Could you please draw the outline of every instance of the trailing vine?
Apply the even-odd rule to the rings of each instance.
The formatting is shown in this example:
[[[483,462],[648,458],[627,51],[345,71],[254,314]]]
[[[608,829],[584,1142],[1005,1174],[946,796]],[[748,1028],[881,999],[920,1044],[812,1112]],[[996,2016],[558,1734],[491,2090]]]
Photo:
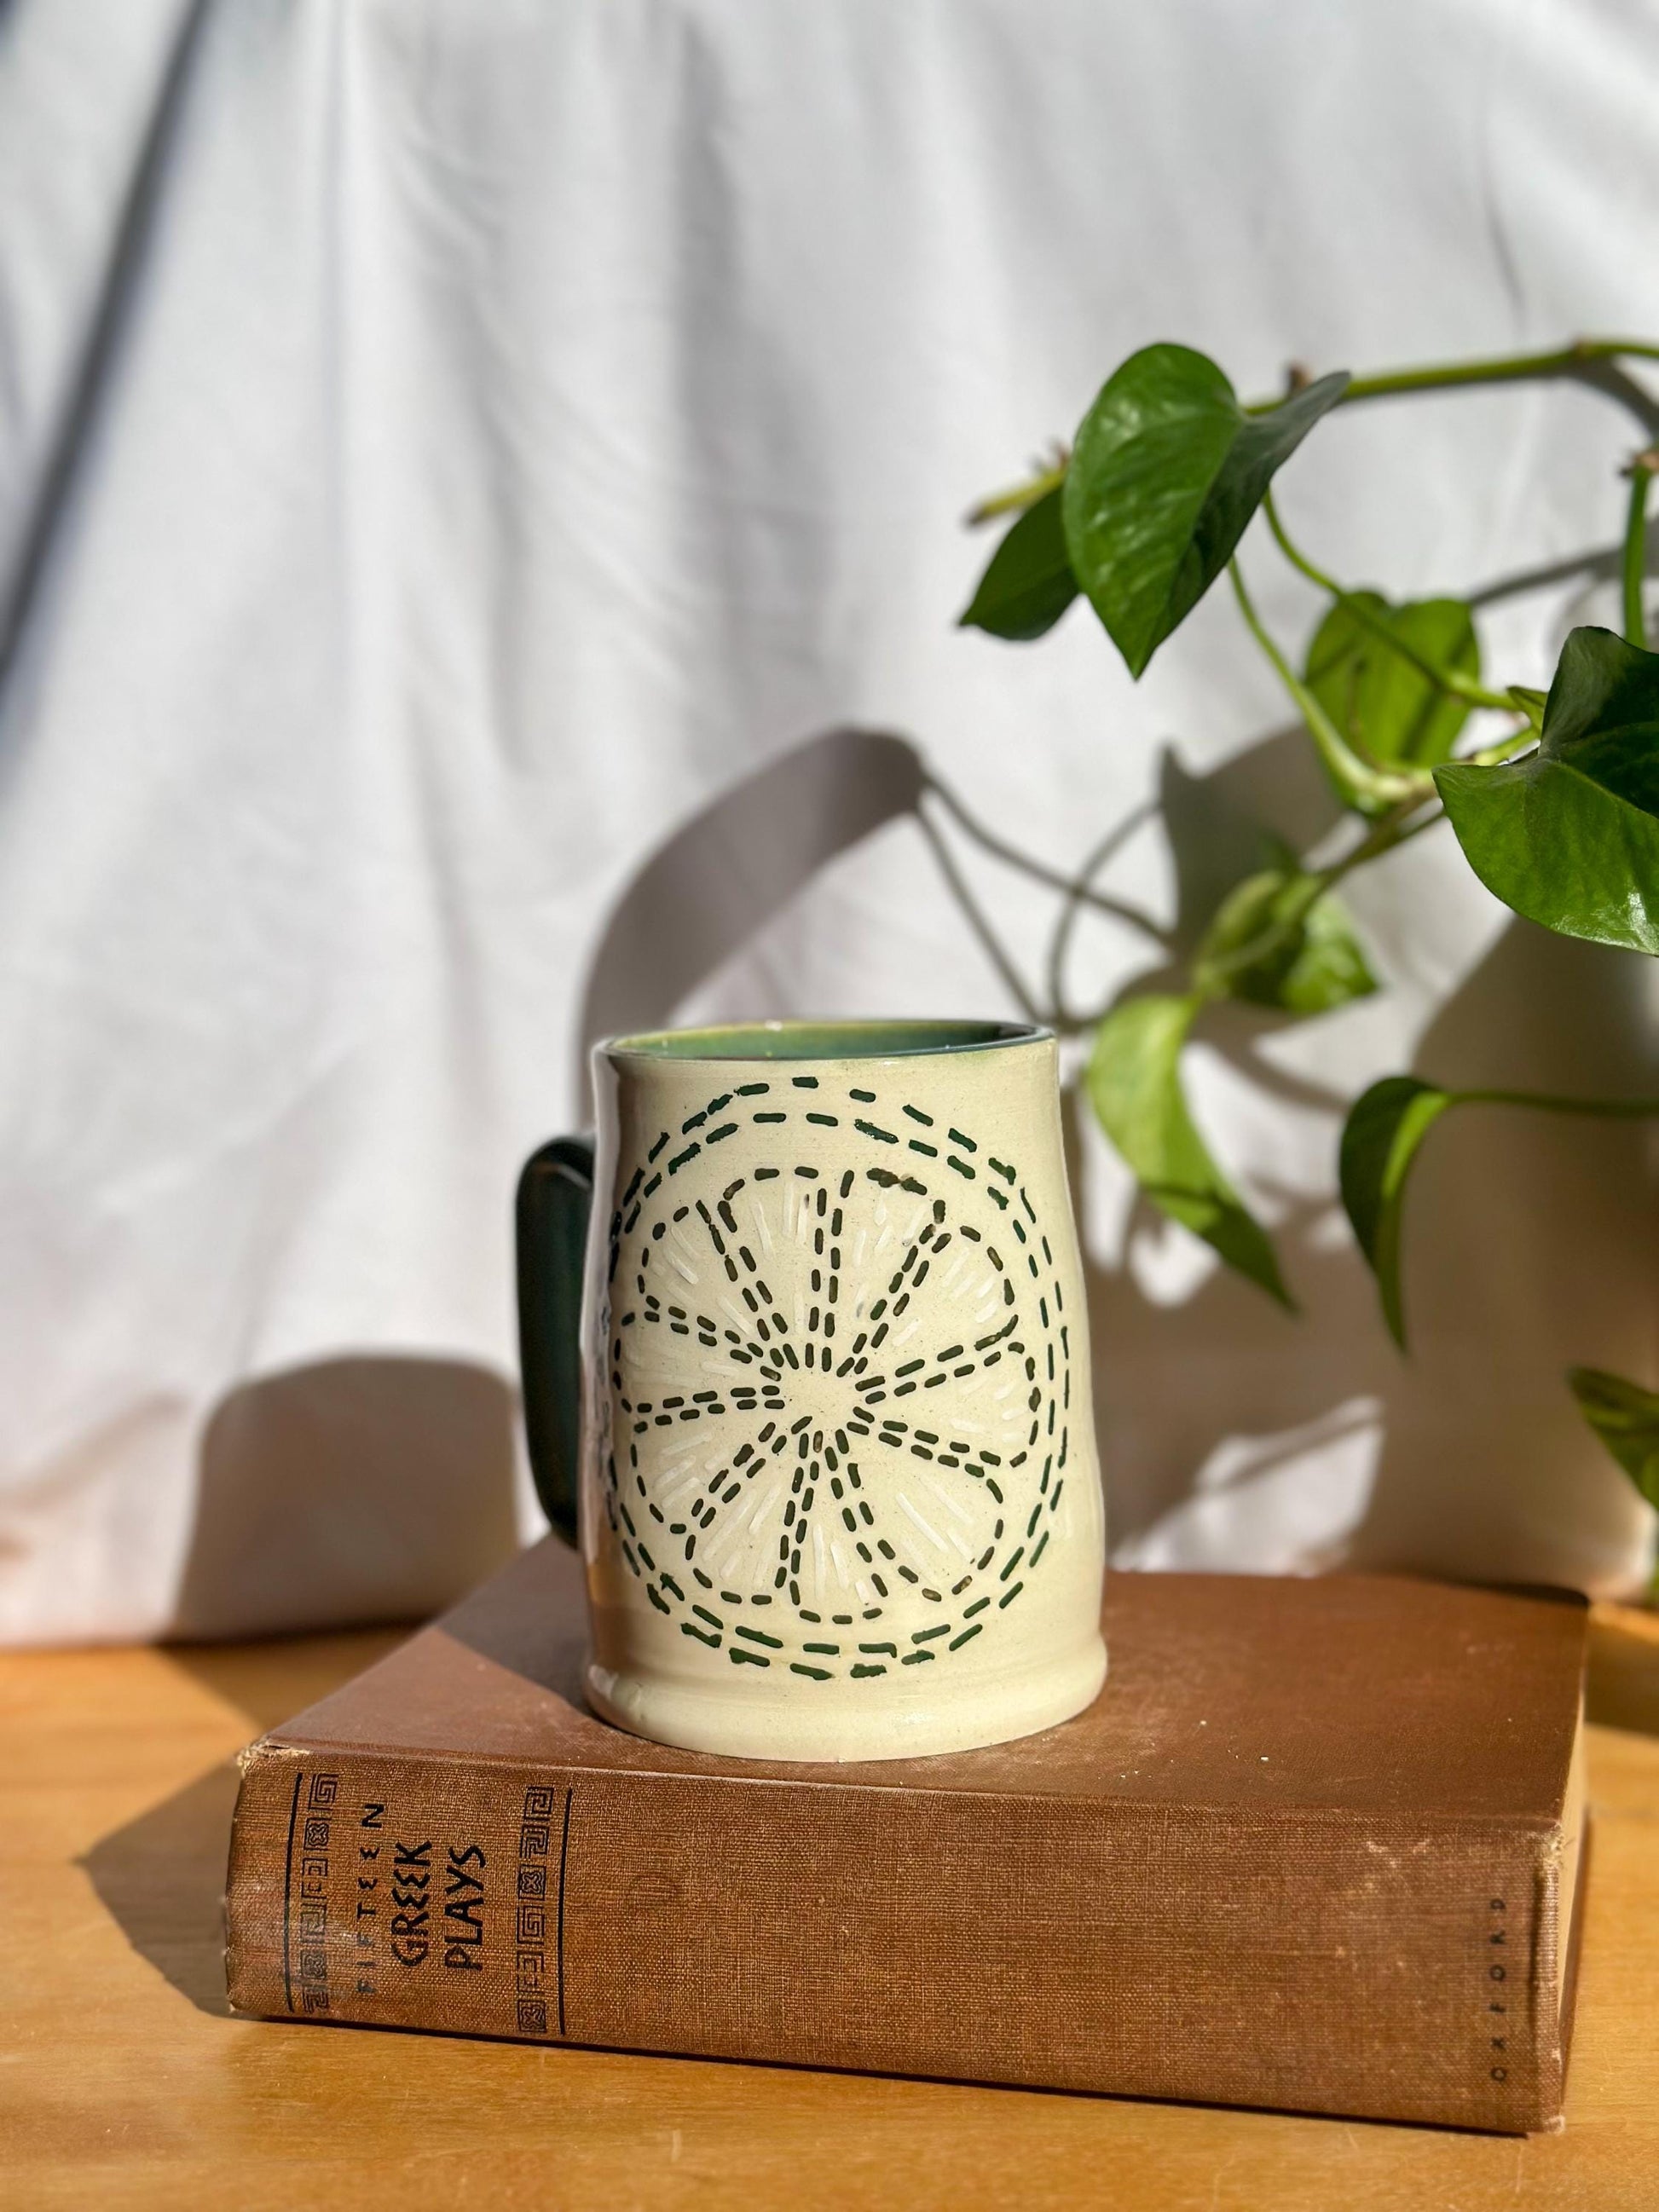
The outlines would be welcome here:
[[[1272,1241],[1213,1158],[1187,1105],[1183,1055],[1207,1008],[1234,1000],[1309,1018],[1376,991],[1378,984],[1338,885],[1443,823],[1476,875],[1511,910],[1562,934],[1659,954],[1659,654],[1648,651],[1643,607],[1650,485],[1659,471],[1659,401],[1627,364],[1659,361],[1659,343],[1595,337],[1552,349],[1358,376],[1291,371],[1279,398],[1245,404],[1216,362],[1180,344],[1153,344],[1129,356],[1106,381],[1072,438],[1024,482],[979,502],[969,523],[1008,523],[961,621],[1012,642],[1040,639],[1080,599],[1089,605],[1136,678],[1224,572],[1243,624],[1289,698],[1347,825],[1335,857],[1316,860],[1264,836],[1259,864],[1226,890],[1188,954],[1153,918],[1098,887],[1097,878],[1151,811],[1115,827],[1073,878],[1016,851],[936,783],[933,795],[969,836],[1063,894],[1048,954],[1046,1006],[1002,951],[957,873],[951,884],[1025,1011],[1092,1037],[1085,1086],[1098,1121],[1149,1200],[1282,1304],[1293,1303]],[[1547,692],[1486,676],[1474,600],[1394,599],[1343,583],[1294,538],[1273,496],[1276,474],[1329,415],[1361,403],[1520,383],[1576,385],[1623,408],[1640,436],[1626,469],[1620,578],[1624,635],[1589,625],[1571,632]],[[1341,1196],[1395,1338],[1406,1346],[1400,1255],[1411,1171],[1431,1131],[1455,1108],[1638,1120],[1659,1115],[1659,1098],[1603,1099],[1445,1088],[1401,1074],[1370,1085],[1348,1112],[1338,1160]],[[1132,988],[1108,1007],[1077,1014],[1064,996],[1065,959],[1082,909],[1109,914],[1155,945],[1163,966],[1158,989]],[[1601,1370],[1574,1369],[1568,1379],[1585,1417],[1647,1500],[1659,1507],[1659,1394]],[[1324,597],[1323,614],[1300,656],[1292,656],[1262,619],[1237,555],[1258,515],[1265,543]],[[947,846],[927,822],[942,866],[954,870]]]

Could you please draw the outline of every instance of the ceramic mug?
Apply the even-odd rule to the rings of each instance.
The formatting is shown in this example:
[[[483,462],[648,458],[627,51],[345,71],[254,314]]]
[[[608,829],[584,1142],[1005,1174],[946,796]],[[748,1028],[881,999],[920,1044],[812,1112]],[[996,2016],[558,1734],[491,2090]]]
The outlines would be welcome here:
[[[1054,1038],[1039,1028],[946,1021],[766,1024],[639,1035],[595,1048],[598,1140],[558,1139],[526,1166],[517,1206],[526,1420],[537,1482],[555,1527],[582,1550],[591,1609],[590,1703],[623,1729],[672,1745],[753,1758],[839,1761],[945,1752],[1020,1737],[1073,1717],[1101,1689],[1103,1515],[1092,1420],[1085,1304],[1062,1151]]]

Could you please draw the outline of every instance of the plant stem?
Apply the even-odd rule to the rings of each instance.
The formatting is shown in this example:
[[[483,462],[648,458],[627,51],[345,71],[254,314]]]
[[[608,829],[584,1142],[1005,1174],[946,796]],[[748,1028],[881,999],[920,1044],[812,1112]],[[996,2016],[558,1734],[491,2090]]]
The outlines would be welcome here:
[[[1487,767],[1501,764],[1537,744],[1539,733],[1537,729],[1529,722],[1522,728],[1512,732],[1504,739],[1466,755],[1455,757],[1455,764]]]
[[[1434,795],[1431,779],[1379,769],[1365,763],[1352,750],[1315,696],[1296,675],[1255,611],[1236,559],[1229,562],[1229,573],[1246,623],[1296,705],[1340,790],[1363,811],[1370,811],[1406,803],[1420,804]]]
[[[1645,648],[1646,641],[1642,594],[1645,562],[1645,529],[1648,487],[1653,473],[1659,468],[1659,453],[1650,450],[1638,455],[1630,467],[1631,486],[1623,553],[1622,573],[1625,636],[1630,644]]]
[[[1559,349],[1437,365],[1426,365],[1352,379],[1336,404],[1340,407],[1377,398],[1528,381],[1576,381],[1619,402],[1641,423],[1649,437],[1659,437],[1659,402],[1619,366],[1622,359],[1659,360],[1659,343],[1633,338],[1595,337],[1580,339]],[[1024,509],[1064,479],[1066,463],[1061,461],[1026,482],[980,502],[966,517],[970,525]],[[1254,416],[1268,413],[1285,403],[1285,394],[1245,404],[1243,412]]]
[[[1396,849],[1444,820],[1443,810],[1437,804],[1424,812],[1413,804],[1404,804],[1372,826],[1353,848],[1322,870],[1307,872],[1301,894],[1290,911],[1276,918],[1257,938],[1228,955],[1214,957],[1208,964],[1211,979],[1220,980],[1273,954],[1298,926],[1317,899],[1352,871],[1389,851]],[[1085,1015],[1076,1015],[1058,1007],[1055,1026],[1067,1035],[1093,1029],[1116,1004],[1115,999]],[[1212,999],[1220,995],[1212,990],[1202,994]]]
[[[1006,515],[1024,511],[1065,482],[1067,460],[1063,459],[1024,482],[979,501],[963,518],[966,526],[973,528]]]
[[[1412,820],[1422,801],[1405,800],[1373,824],[1364,837],[1346,853],[1321,870],[1306,872],[1294,898],[1258,936],[1229,953],[1211,957],[1202,963],[1212,987],[1272,956],[1299,927],[1316,902],[1352,871],[1398,846],[1443,817],[1438,806],[1419,821]],[[1221,995],[1212,988],[1206,995]]]
[[[1437,804],[1417,818],[1419,805],[1407,803],[1377,823],[1356,846],[1315,874],[1322,894],[1358,867],[1389,852],[1443,819],[1443,810]]]
[[[1428,660],[1360,599],[1322,570],[1289,538],[1271,491],[1264,495],[1263,509],[1274,538],[1291,565],[1341,605],[1354,621],[1380,641],[1440,690],[1458,696],[1473,705],[1508,712],[1516,711],[1510,695],[1492,690],[1460,671],[1443,668]]]
[[[1554,378],[1571,374],[1594,362],[1627,357],[1659,360],[1659,342],[1621,337],[1583,337],[1562,347],[1520,354],[1485,356],[1452,363],[1427,364],[1352,379],[1338,404],[1430,390]],[[1256,403],[1249,411],[1263,411],[1282,402]]]
[[[1431,390],[1576,377],[1592,363],[1624,358],[1659,359],[1659,343],[1647,340],[1607,337],[1577,339],[1565,347],[1530,353],[1484,357],[1451,364],[1426,365],[1352,380],[1338,404]]]
[[[1387,849],[1394,850],[1442,823],[1446,818],[1443,807],[1437,804],[1421,814],[1407,819]]]
[[[1336,404],[1342,405],[1376,398],[1524,381],[1573,381],[1613,398],[1642,422],[1650,437],[1659,432],[1659,403],[1619,365],[1623,358],[1659,359],[1659,344],[1642,339],[1582,338],[1563,348],[1539,352],[1481,358],[1464,362],[1424,366],[1351,380]],[[1284,402],[1281,398],[1250,404],[1246,413],[1266,413]]]

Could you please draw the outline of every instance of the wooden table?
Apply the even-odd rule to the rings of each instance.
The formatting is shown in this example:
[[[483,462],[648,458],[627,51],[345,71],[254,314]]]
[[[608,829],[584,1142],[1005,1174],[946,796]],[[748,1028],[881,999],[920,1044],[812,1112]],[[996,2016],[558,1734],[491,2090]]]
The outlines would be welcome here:
[[[386,1648],[389,1637],[362,1635],[244,1647],[18,1656],[0,1659],[0,2195],[6,2207],[356,2207],[715,2208],[739,2212],[1105,2205],[1119,2212],[1303,2212],[1574,2206],[1612,2212],[1659,2209],[1659,1643],[1607,1620],[1597,1624],[1591,1788],[1597,1824],[1566,2130],[1522,2142],[1416,2129],[229,2019],[222,1992],[218,1907],[238,1747]]]

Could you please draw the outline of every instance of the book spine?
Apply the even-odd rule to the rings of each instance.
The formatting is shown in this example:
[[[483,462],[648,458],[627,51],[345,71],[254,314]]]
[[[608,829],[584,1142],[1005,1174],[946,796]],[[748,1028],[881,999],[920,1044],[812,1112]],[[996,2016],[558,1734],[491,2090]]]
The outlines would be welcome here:
[[[1285,1808],[1275,1812],[678,1777],[333,1750],[265,1739],[246,1755],[233,1837],[227,1904],[228,1994],[240,2012],[1520,2130],[1554,2118],[1561,2089],[1555,1992],[1557,1830],[1496,1821],[1418,1822]]]

